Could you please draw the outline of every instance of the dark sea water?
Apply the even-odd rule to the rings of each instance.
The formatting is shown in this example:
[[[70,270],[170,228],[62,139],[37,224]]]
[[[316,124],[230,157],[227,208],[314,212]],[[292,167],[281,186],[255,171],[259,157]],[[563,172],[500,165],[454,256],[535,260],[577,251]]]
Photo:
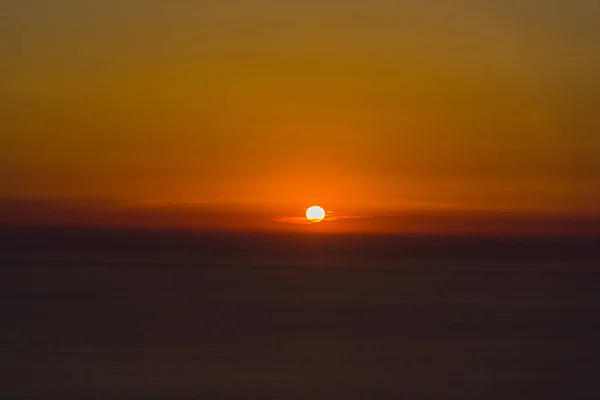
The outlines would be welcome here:
[[[600,247],[597,239],[549,238],[473,238],[295,235],[207,234],[65,230],[7,230],[0,231],[0,398],[12,399],[408,399],[600,399]]]

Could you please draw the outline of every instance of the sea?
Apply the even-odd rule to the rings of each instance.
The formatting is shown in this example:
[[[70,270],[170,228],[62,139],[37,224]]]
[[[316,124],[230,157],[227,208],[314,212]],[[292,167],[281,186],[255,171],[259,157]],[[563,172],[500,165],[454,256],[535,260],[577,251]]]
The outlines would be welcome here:
[[[600,238],[548,236],[544,237],[423,235],[289,234],[242,232],[184,232],[153,230],[50,228],[0,228],[0,399],[485,399],[600,399]]]

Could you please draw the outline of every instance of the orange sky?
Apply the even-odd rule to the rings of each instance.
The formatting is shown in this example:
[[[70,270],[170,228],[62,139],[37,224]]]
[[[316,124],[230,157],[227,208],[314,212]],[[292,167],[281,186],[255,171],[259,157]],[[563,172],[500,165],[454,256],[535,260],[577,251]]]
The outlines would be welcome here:
[[[473,222],[498,225],[495,215],[547,215],[547,219],[583,219],[600,214],[600,120],[600,54],[598,50],[600,7],[596,1],[520,0],[469,0],[447,3],[419,1],[234,1],[50,1],[37,0],[27,2],[11,1],[0,3],[0,48],[4,56],[0,69],[0,198],[21,202],[30,212],[12,215],[5,210],[0,222],[32,219],[31,202],[50,220],[73,222],[86,213],[101,221],[116,206],[125,221],[151,221],[156,225],[177,225],[180,204],[189,204],[203,228],[254,229],[284,229],[272,219],[301,215],[307,206],[318,203],[340,215],[372,217],[332,221],[329,230],[428,230],[460,231]],[[114,204],[96,215],[80,204],[100,200]],[[410,224],[393,219],[408,213],[430,216]],[[158,202],[171,208],[172,215],[142,206]],[[519,231],[520,218],[506,217],[509,230]],[[47,206],[48,201],[76,211],[57,213]],[[196,219],[185,217],[180,223],[187,226]],[[225,217],[238,211],[245,217]]]

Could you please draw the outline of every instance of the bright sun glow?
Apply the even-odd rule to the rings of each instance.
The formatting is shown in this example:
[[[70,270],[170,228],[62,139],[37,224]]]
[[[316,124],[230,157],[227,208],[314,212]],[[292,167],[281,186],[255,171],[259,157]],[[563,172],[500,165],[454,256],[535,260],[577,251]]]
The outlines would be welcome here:
[[[325,210],[322,207],[318,206],[310,206],[306,211],[306,217],[309,221],[314,222],[319,222],[323,220],[325,218],[326,214]]]

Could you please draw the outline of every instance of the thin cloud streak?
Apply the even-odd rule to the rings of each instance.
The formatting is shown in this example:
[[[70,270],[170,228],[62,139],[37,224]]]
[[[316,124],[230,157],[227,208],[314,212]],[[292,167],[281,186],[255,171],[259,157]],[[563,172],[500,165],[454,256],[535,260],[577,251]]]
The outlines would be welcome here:
[[[372,218],[372,216],[346,214],[348,215],[338,215],[331,211],[327,211],[325,219],[317,222],[333,222],[338,220],[349,219],[353,219]],[[312,224],[318,221],[310,221],[303,217],[278,216],[273,218],[274,222],[282,223],[307,225]]]
[[[275,217],[272,219],[274,222],[281,223],[294,224],[298,224],[307,225],[312,224],[315,222],[307,220],[305,217],[290,217],[280,216],[279,217]]]

